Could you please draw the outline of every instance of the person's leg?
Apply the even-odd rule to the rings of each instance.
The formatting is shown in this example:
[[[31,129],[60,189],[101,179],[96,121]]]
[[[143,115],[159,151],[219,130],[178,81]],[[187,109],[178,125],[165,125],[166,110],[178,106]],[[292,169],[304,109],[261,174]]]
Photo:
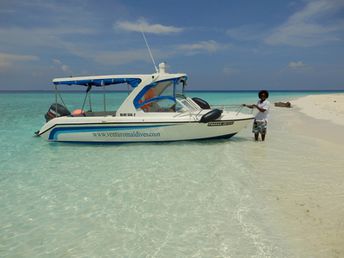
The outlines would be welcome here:
[[[261,135],[262,141],[265,141],[265,139],[267,128],[267,121],[266,121],[262,124]]]
[[[265,141],[265,136],[266,134],[265,133],[261,133],[262,142],[263,141]]]
[[[259,131],[258,129],[258,125],[256,121],[254,121],[252,129],[252,131],[254,134],[255,141],[258,141]]]

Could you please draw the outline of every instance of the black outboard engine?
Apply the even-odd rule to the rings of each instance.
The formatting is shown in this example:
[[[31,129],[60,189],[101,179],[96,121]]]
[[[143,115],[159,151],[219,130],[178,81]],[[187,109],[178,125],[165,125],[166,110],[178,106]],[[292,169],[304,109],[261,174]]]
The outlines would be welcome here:
[[[58,103],[55,103],[51,105],[48,111],[45,115],[46,122],[47,122],[52,119],[56,117],[67,116],[71,114],[69,110],[64,106]]]
[[[218,109],[214,109],[210,111],[202,116],[199,122],[202,123],[207,123],[215,120],[220,117],[223,111]]]
[[[200,98],[196,97],[192,98],[192,99],[200,108],[205,109],[211,109],[210,105],[204,100]]]

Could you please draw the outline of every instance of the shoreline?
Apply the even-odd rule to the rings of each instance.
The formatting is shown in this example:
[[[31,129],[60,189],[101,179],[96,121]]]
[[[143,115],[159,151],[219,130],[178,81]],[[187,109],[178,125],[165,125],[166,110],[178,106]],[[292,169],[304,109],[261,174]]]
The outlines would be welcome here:
[[[44,253],[53,256],[82,256],[102,254],[106,256],[139,256],[143,253],[149,256],[173,256],[306,257],[344,257],[344,190],[343,157],[344,149],[342,133],[343,126],[307,116],[298,107],[286,108],[272,107],[266,142],[254,142],[250,125],[230,140],[223,140],[158,144],[134,144],[110,146],[47,144],[29,134],[37,123],[43,120],[38,110],[45,110],[48,100],[40,101],[40,95],[31,98],[12,96],[5,98],[4,118],[7,122],[1,135],[3,156],[2,171],[3,209],[1,214],[5,227],[0,238],[3,243],[3,256],[23,256],[29,252],[31,257]],[[271,102],[275,99],[288,99],[293,105],[294,94],[272,95]],[[126,249],[135,242],[134,250]]]
[[[305,96],[294,99],[291,100],[292,108],[290,108],[297,112],[290,112],[292,116],[287,115],[287,119],[293,119],[293,124],[290,124],[289,129],[295,133],[300,133],[303,135],[330,142],[334,144],[344,145],[344,137],[341,136],[344,129],[344,94],[340,93],[337,94],[332,94],[310,95]],[[275,110],[280,108],[274,107]]]
[[[266,143],[262,143],[261,150],[265,152],[264,160],[256,161],[259,167],[264,167],[255,178],[265,204],[269,209],[266,215],[277,229],[275,237],[287,239],[290,246],[291,256],[298,257],[342,257],[344,253],[344,226],[342,218],[344,214],[344,181],[342,154],[344,150],[344,139],[342,135],[343,129],[341,111],[344,111],[344,99],[344,94],[325,94],[321,95],[309,95],[295,99],[291,99],[292,108],[272,107],[271,118]],[[322,113],[318,109],[315,113],[313,106],[321,107]],[[323,114],[331,111],[325,118]],[[336,98],[334,103],[332,97]],[[323,105],[314,105],[319,103]]]
[[[313,118],[317,119],[326,120],[338,125],[344,126],[344,93],[338,93],[336,94],[331,94],[309,95],[298,98],[292,101],[292,105],[294,105],[304,114]]]

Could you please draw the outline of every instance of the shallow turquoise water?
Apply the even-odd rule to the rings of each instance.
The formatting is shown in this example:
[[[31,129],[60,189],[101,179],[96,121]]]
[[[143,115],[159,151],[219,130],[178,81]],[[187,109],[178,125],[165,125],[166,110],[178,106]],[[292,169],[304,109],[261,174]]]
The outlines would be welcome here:
[[[0,131],[0,257],[11,257],[112,256],[119,257],[179,257],[266,256],[283,257],[291,255],[289,243],[275,233],[275,227],[265,215],[266,206],[251,173],[259,169],[260,162],[253,163],[250,156],[255,155],[254,161],[265,158],[258,145],[253,144],[249,129],[228,140],[147,144],[96,145],[49,143],[40,138],[33,137],[33,132],[39,129],[44,122],[43,116],[54,99],[51,94],[41,93],[0,94],[0,107],[2,111]],[[251,103],[257,101],[256,93],[193,93],[189,96],[198,96],[207,100],[212,104],[228,104]],[[271,101],[286,100],[309,93],[271,93]],[[64,96],[67,103],[72,102],[71,110],[83,102],[79,95],[69,93]],[[126,93],[115,93],[107,97],[108,102],[124,99]],[[101,94],[94,99],[94,105],[100,107]],[[266,151],[273,153],[273,148]]]

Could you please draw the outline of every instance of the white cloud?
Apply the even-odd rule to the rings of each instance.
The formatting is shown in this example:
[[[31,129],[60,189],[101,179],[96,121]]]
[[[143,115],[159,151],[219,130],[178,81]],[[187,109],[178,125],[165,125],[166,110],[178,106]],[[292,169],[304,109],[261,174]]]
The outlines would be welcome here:
[[[15,64],[20,62],[35,61],[40,59],[36,56],[30,55],[19,55],[15,54],[1,53],[0,51],[0,68],[6,68],[10,67]]]
[[[128,48],[124,50],[119,50],[115,51],[107,50],[101,51],[93,49],[93,50],[82,49],[76,45],[72,44],[66,44],[65,42],[64,47],[66,49],[71,53],[81,58],[90,60],[99,64],[105,65],[116,66],[137,62],[144,62],[151,63],[151,61],[148,50],[146,48],[136,49],[132,49]],[[151,50],[156,63],[158,63],[172,56],[188,55],[192,55],[202,53],[213,53],[227,48],[230,45],[220,44],[212,40],[207,41],[202,41],[197,43],[180,45],[166,45],[161,48],[152,48]]]
[[[180,28],[172,26],[168,26],[160,24],[149,24],[146,20],[142,19],[141,19],[136,22],[123,21],[117,22],[114,26],[114,28],[116,28],[127,31],[141,32],[142,31],[146,33],[160,34],[164,34],[177,33],[183,31],[183,28]]]
[[[84,34],[86,35],[94,33],[92,29],[72,27],[70,27],[62,27],[40,28],[33,28],[29,30],[24,28],[16,27],[4,28],[0,28],[0,43],[8,46],[20,48],[41,47],[65,48],[66,41],[62,40],[62,36],[67,36],[79,34]],[[25,41],[22,40],[25,39]]]
[[[301,61],[291,61],[290,63],[289,61],[288,68],[293,69],[301,69],[306,68],[306,65]]]
[[[198,54],[204,52],[213,53],[226,48],[229,46],[227,45],[219,44],[219,43],[213,40],[210,40],[206,41],[201,41],[196,43],[188,44],[183,44],[178,46],[177,48],[186,52],[186,54],[191,54],[189,55]]]
[[[341,40],[339,33],[344,31],[343,20],[333,19],[332,16],[344,8],[344,2],[340,0],[317,0],[315,1],[308,1],[303,9],[290,16],[286,22],[275,29],[269,36],[265,38],[265,43],[272,45],[283,45],[300,46],[305,47],[310,46],[321,45],[329,42]]]
[[[95,39],[94,34],[99,34],[99,30],[103,27],[99,24],[99,19],[94,15],[94,11],[89,9],[87,5],[82,1],[78,0],[66,5],[61,4],[56,1],[51,1],[34,0],[30,1],[8,1],[8,4],[5,4],[2,11],[6,11],[6,15],[2,13],[4,19],[8,21],[8,26],[0,26],[0,44],[4,52],[16,52],[19,50],[23,53],[39,53],[44,60],[44,51],[69,51],[70,42],[77,42],[78,36],[85,37],[91,35],[90,38]],[[85,40],[79,40],[78,45],[85,44]]]
[[[57,59],[53,59],[52,62],[53,60],[54,65],[58,67],[61,70],[66,73],[68,73],[66,72],[70,73],[72,72],[69,66],[65,64],[63,64],[61,60]]]
[[[54,59],[52,60],[54,64],[60,65],[63,63],[58,59]]]
[[[65,65],[62,65],[61,67],[62,71],[67,72],[71,71],[70,70],[69,66]]]

